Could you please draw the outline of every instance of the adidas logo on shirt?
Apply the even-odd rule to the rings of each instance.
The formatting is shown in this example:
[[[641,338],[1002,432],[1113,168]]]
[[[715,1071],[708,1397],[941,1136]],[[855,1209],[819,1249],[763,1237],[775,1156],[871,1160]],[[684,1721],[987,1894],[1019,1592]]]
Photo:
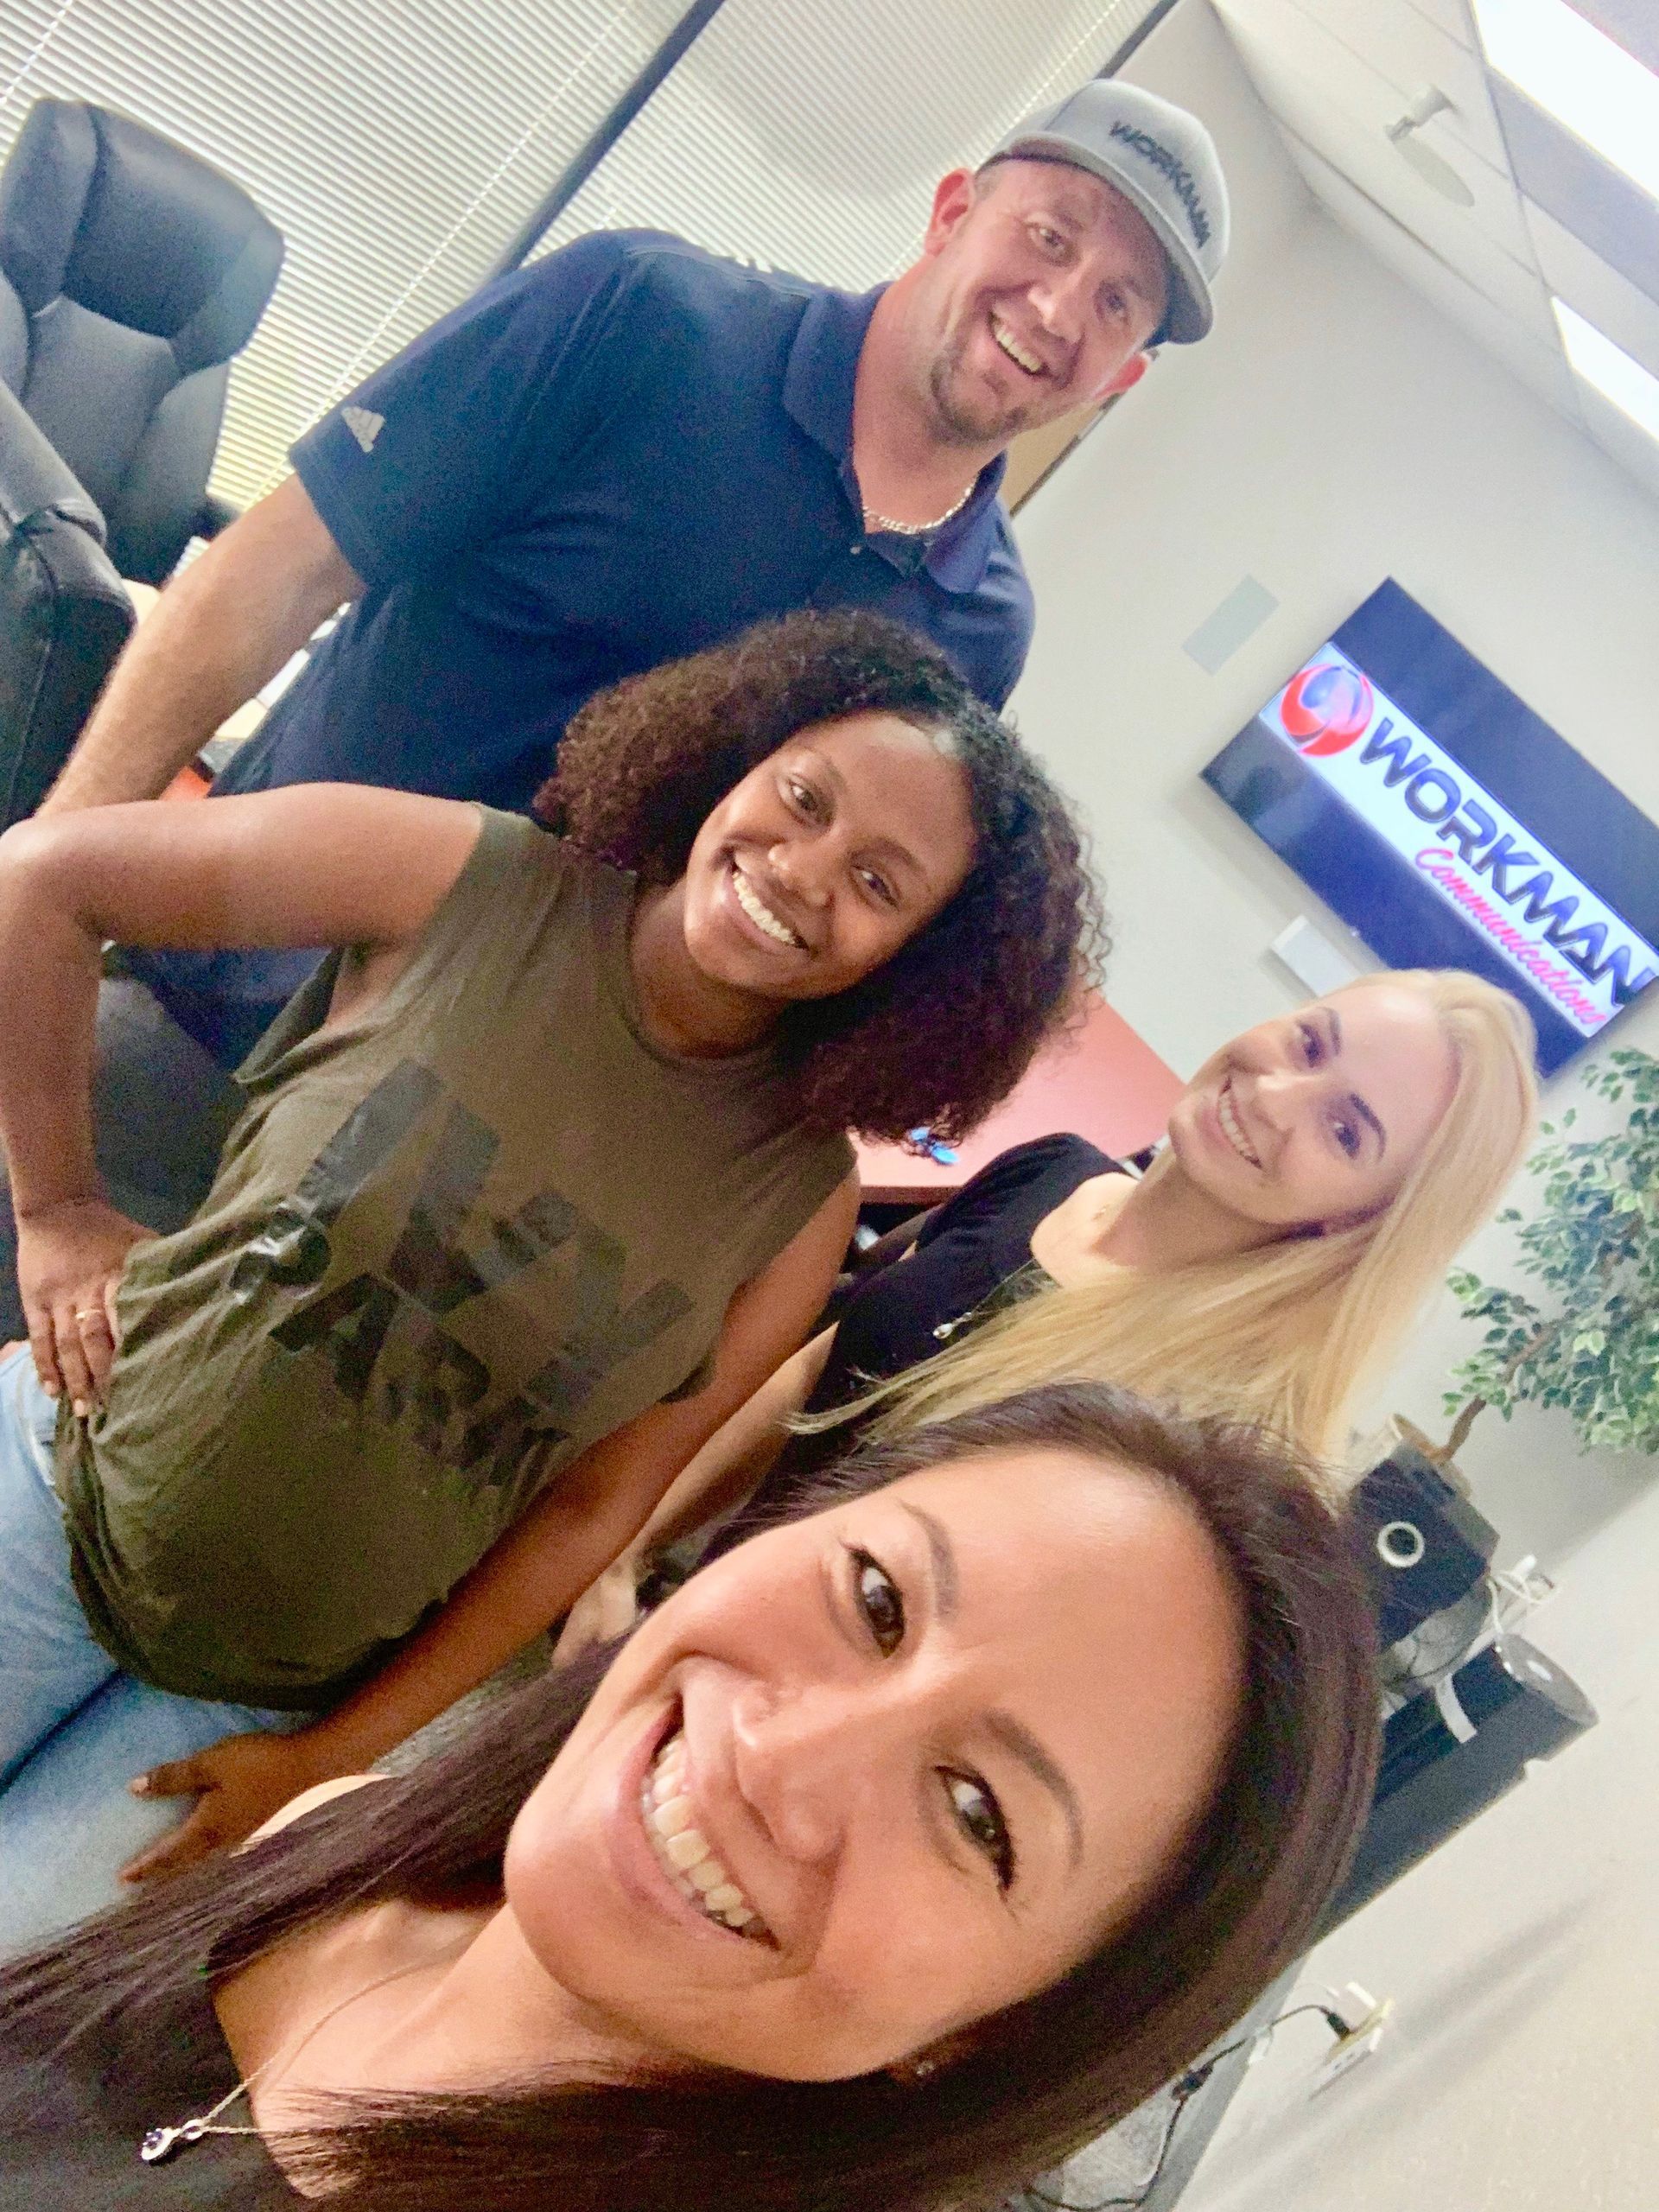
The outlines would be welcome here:
[[[359,406],[348,405],[341,410],[341,419],[362,450],[366,454],[372,451],[385,422],[384,416]]]

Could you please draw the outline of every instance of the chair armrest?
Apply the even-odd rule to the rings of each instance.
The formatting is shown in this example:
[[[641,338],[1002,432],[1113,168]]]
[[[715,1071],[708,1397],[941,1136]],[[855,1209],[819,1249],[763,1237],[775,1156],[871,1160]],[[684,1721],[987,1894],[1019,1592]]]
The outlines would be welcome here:
[[[0,385],[0,518],[11,531],[27,532],[54,516],[78,525],[101,548],[105,543],[105,521],[100,510],[9,387]]]
[[[9,389],[0,385],[0,828],[30,814],[56,777],[134,623],[131,603],[104,547],[104,519],[98,507]]]
[[[239,518],[242,510],[218,494],[209,492],[205,493],[194,525],[194,535],[208,541],[219,534]]]

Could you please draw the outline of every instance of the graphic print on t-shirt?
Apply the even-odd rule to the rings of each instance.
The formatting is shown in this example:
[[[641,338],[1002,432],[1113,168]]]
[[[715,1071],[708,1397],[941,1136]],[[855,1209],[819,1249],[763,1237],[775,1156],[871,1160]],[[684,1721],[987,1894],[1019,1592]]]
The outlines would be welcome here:
[[[270,1334],[286,1352],[320,1357],[342,1395],[390,1427],[408,1423],[419,1450],[480,1488],[509,1480],[527,1447],[562,1442],[570,1420],[609,1374],[691,1310],[692,1300],[678,1284],[659,1279],[622,1306],[623,1246],[558,1191],[537,1192],[507,1218],[481,1209],[479,1197],[499,1147],[499,1135],[467,1106],[451,1100],[384,1271],[365,1271],[284,1313]],[[396,1151],[449,1096],[433,1071],[406,1059],[385,1074],[323,1147],[292,1195],[276,1202],[231,1274],[231,1302],[245,1306],[268,1293],[321,1283],[334,1255],[330,1230]],[[441,1325],[441,1319],[493,1292],[565,1244],[574,1246],[569,1324],[553,1353],[514,1391],[490,1406],[493,1376],[486,1363]]]

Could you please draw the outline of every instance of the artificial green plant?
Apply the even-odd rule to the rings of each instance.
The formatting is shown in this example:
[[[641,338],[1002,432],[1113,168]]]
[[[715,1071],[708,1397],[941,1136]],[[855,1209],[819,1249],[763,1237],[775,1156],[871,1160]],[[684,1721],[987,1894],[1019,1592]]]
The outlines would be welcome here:
[[[1616,1105],[1630,1102],[1621,1127],[1605,1136],[1573,1137],[1576,1109],[1541,1127],[1541,1141],[1525,1169],[1542,1185],[1538,1209],[1528,1217],[1511,1207],[1498,1218],[1518,1225],[1519,1270],[1537,1286],[1530,1295],[1459,1268],[1448,1280],[1466,1319],[1485,1325],[1481,1347],[1455,1370],[1444,1411],[1456,1418],[1446,1442],[1433,1456],[1444,1462],[1459,1448],[1478,1414],[1491,1407],[1507,1420],[1522,1402],[1560,1408],[1573,1422],[1580,1448],[1659,1452],[1659,1058],[1626,1048],[1585,1068],[1585,1090]]]

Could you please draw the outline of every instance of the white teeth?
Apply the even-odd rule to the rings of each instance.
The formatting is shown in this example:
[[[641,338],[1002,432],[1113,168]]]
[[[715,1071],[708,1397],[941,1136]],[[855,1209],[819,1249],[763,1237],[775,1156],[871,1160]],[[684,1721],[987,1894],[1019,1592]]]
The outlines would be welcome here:
[[[671,1865],[680,1871],[689,1871],[709,1856],[710,1847],[702,1833],[695,1827],[687,1827],[664,1838],[664,1854]]]
[[[675,1795],[665,1801],[658,1800],[654,1808],[653,1821],[658,1832],[666,1839],[671,1839],[690,1827],[693,1816],[691,1800],[684,1795]]]
[[[1224,1133],[1234,1147],[1249,1163],[1259,1169],[1262,1164],[1258,1154],[1245,1135],[1233,1104],[1230,1082],[1222,1088],[1217,1103],[1217,1116]]]
[[[751,920],[766,934],[781,944],[794,949],[804,949],[804,940],[766,905],[741,868],[734,864],[733,874],[734,887],[740,905]]]
[[[659,1754],[640,1792],[642,1827],[661,1867],[682,1896],[712,1919],[756,1939],[770,1941],[770,1933],[715,1854],[703,1834],[693,1824],[695,1806],[684,1789],[683,1740],[677,1734]]]
[[[995,318],[991,318],[992,333],[1000,348],[1026,372],[1034,375],[1043,372],[1041,359],[1020,346],[1006,326]]]

